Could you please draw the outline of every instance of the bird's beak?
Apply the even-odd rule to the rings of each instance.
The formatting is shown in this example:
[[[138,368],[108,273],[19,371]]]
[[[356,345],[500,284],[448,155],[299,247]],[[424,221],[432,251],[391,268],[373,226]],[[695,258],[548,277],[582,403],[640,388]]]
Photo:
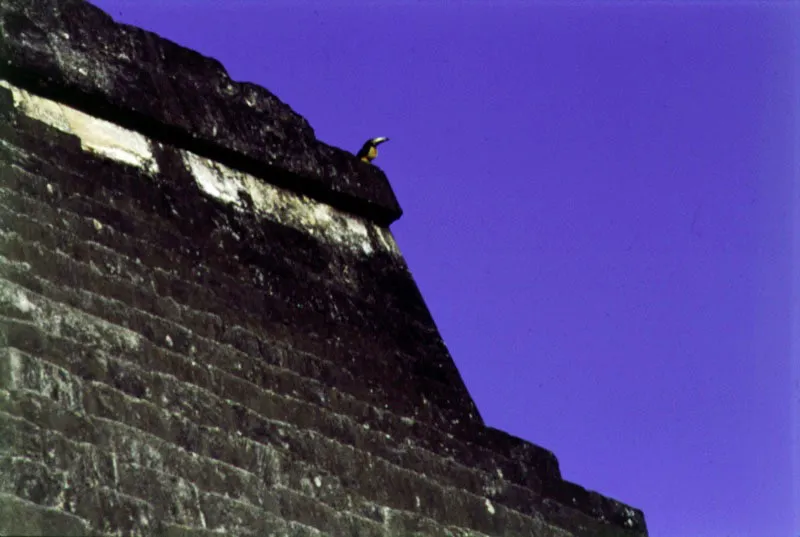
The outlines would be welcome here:
[[[390,140],[389,139],[388,137],[379,137],[374,140],[374,145],[377,145]]]

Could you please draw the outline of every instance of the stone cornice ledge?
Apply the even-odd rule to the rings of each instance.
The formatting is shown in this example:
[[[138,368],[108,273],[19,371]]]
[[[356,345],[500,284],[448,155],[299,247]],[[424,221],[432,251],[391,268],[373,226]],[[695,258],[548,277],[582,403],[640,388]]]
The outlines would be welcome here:
[[[385,175],[378,168],[359,161],[350,153],[318,141],[308,122],[262,86],[232,81],[221,63],[139,28],[117,23],[100,9],[82,0],[4,0],[0,5],[0,76],[28,90],[64,103],[166,143],[176,145],[260,177],[270,182],[387,226],[403,214]]]

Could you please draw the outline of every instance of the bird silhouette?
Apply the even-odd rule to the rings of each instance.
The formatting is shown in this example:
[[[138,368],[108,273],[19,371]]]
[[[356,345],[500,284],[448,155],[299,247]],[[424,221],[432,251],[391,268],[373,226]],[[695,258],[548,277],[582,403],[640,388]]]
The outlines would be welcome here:
[[[361,160],[369,163],[377,157],[377,146],[389,140],[387,137],[376,137],[366,141],[358,152],[356,156]]]

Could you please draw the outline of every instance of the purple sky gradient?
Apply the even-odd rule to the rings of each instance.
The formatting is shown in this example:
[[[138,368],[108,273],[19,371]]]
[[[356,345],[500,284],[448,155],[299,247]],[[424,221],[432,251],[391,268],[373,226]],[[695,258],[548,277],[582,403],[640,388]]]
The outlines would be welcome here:
[[[391,227],[462,375],[487,423],[555,451],[567,479],[644,509],[652,537],[800,537],[800,435],[800,329],[800,197],[799,118],[800,6],[797,2],[635,3],[475,2],[447,8],[436,2],[379,2],[94,0],[119,21],[141,26],[222,61],[234,79],[262,84],[307,118],[323,141],[355,151],[367,137],[390,136],[376,163],[387,173],[406,215]]]

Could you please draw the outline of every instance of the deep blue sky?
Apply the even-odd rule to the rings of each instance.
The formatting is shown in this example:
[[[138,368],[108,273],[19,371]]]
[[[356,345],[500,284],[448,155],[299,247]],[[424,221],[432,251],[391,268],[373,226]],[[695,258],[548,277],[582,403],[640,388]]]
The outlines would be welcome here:
[[[140,26],[222,61],[235,80],[259,82],[309,119],[321,140],[355,151],[368,136],[390,136],[376,163],[386,171],[406,214],[392,229],[451,352],[486,422],[555,451],[566,478],[644,509],[652,537],[798,537],[798,469],[800,386],[798,314],[800,216],[798,106],[799,29],[800,4],[791,2],[640,3],[474,2],[446,8],[443,2],[377,1],[372,2],[95,0],[117,20]]]

